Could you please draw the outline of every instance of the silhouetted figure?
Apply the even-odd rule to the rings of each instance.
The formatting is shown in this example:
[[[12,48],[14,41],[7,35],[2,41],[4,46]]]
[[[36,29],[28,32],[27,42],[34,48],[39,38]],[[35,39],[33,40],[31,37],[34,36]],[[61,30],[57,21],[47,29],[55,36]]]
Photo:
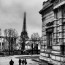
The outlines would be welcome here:
[[[23,58],[22,63],[22,65],[24,65],[25,61]]]
[[[19,59],[19,65],[21,65],[21,59]]]
[[[25,65],[27,65],[27,62],[25,58]]]
[[[15,64],[13,63],[15,62],[11,59],[12,60],[8,63],[11,65]]]

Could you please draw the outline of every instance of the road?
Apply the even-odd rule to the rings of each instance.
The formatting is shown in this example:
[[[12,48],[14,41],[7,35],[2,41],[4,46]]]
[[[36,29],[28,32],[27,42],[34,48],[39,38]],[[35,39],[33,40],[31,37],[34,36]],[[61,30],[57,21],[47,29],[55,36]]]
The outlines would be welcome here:
[[[21,57],[25,58],[24,57],[27,57],[27,56],[23,56],[21,55],[20,56],[19,55],[18,56],[17,55],[16,56],[14,55],[14,56],[6,56],[6,57],[0,57],[0,65],[9,65],[9,62],[12,59],[14,61],[14,65],[19,65],[18,61],[19,61],[19,58],[21,58],[22,61],[22,58]],[[32,59],[31,58],[27,58],[27,65],[38,65],[38,62],[32,61]],[[28,57],[30,57],[28,56]],[[33,56],[34,57],[34,56]],[[21,65],[22,65],[22,64]]]

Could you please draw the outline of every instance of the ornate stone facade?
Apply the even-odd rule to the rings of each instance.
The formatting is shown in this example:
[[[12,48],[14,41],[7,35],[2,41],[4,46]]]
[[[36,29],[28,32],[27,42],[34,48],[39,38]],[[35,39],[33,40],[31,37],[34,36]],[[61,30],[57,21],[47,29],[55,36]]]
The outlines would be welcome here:
[[[39,13],[42,15],[42,33],[43,43],[41,45],[40,60],[41,63],[41,60],[47,62],[48,65],[50,64],[55,65],[62,65],[63,64],[64,65],[65,63],[65,0],[49,0],[43,3],[43,7],[40,11]],[[40,64],[43,65],[43,64],[44,63]]]

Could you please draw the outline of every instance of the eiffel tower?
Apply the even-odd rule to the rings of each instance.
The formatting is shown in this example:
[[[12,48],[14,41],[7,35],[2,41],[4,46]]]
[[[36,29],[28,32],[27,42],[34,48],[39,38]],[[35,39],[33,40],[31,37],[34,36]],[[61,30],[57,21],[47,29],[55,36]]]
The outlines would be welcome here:
[[[21,38],[23,42],[22,41],[22,45],[21,50],[25,50],[25,43],[27,38],[28,40],[28,34],[26,30],[26,12],[24,12],[24,16],[23,27],[21,34]]]

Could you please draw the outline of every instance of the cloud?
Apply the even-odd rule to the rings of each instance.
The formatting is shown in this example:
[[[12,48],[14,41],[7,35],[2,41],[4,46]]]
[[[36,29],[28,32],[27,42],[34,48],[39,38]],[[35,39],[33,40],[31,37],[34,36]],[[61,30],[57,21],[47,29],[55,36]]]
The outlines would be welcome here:
[[[11,28],[11,27],[16,29],[18,32],[20,36],[20,32],[21,34],[23,23],[22,25],[23,21],[23,12],[26,11],[27,13],[27,21],[26,19],[27,23],[27,30],[29,34],[29,36],[34,32],[38,32],[41,36],[41,31],[42,27],[41,29],[42,24],[40,23],[42,23],[41,18],[41,14],[40,16],[39,11],[42,7],[42,2],[45,0],[0,0],[0,28],[4,29],[7,28]]]

